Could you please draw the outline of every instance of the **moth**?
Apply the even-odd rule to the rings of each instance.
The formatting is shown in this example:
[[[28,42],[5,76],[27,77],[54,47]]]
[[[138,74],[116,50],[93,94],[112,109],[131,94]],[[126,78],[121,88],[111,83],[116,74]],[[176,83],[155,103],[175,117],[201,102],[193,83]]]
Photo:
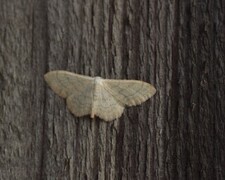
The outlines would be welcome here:
[[[89,115],[89,113],[92,119],[96,116],[106,121],[111,121],[120,117],[124,110],[125,106],[132,106],[140,104],[145,101],[151,97],[156,93],[156,89],[150,84],[142,81],[134,80],[122,80],[104,79],[100,77],[91,77],[60,70],[57,71],[51,71],[45,74],[44,77],[46,81],[53,91],[60,96],[66,99],[67,107],[75,116],[79,117]]]

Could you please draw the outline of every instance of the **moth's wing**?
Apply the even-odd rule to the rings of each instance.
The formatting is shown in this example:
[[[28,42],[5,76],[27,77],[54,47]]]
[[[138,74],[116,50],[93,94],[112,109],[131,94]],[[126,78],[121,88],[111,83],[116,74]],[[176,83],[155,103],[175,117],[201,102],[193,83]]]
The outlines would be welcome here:
[[[111,121],[120,117],[122,114],[124,110],[124,106],[109,92],[108,91],[104,86],[104,83],[103,85],[99,85],[96,89],[97,91],[96,95],[97,95],[95,99],[94,106],[95,115],[106,121]]]
[[[44,75],[45,80],[55,93],[64,98],[68,97],[70,95],[75,94],[79,96],[80,94],[88,89],[91,90],[89,89],[93,88],[94,78],[88,77],[90,76],[85,76],[72,73],[65,71],[50,71]]]
[[[104,85],[105,83],[108,90],[117,100],[123,104],[130,106],[140,104],[145,101],[156,93],[156,89],[150,84],[142,81],[132,80],[110,80],[106,79],[105,81],[104,79]]]
[[[52,71],[46,74],[45,75],[45,79],[49,85],[53,90],[56,93],[60,96],[64,98],[67,98],[67,105],[69,110],[75,115],[80,117],[81,116],[85,115],[90,114],[91,110],[93,96],[94,86],[94,78],[93,78],[86,76],[76,74],[64,71]]]
[[[91,91],[88,91],[84,92],[78,96],[76,94],[70,95],[72,96],[67,97],[67,106],[70,111],[76,116],[80,117],[85,115],[89,115],[91,113],[92,107],[92,95],[93,95]]]

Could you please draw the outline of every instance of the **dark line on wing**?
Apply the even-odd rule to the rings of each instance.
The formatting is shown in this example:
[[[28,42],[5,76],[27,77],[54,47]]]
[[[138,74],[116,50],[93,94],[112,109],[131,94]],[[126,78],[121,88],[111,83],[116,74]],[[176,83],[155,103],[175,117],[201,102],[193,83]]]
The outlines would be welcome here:
[[[118,85],[119,86],[112,86],[114,87],[112,88],[109,87],[109,89],[112,89],[113,92],[113,89],[114,88],[117,87],[121,89],[121,90],[118,91],[118,93],[122,95],[126,100],[127,101],[129,102],[132,97],[137,94],[141,94],[143,93],[139,93],[143,88],[143,86],[144,82],[141,82],[141,86],[138,90],[134,91],[136,92],[130,95],[126,95],[123,93],[121,92],[127,89],[122,88]],[[128,84],[127,88],[131,88],[132,89],[130,85]],[[110,94],[114,97],[116,96],[112,95],[112,93],[110,93]],[[121,102],[120,100],[116,98],[117,100]],[[122,104],[124,104],[123,102]],[[135,101],[135,98],[134,99]]]
[[[60,85],[63,85],[61,86],[65,88],[64,84],[62,83],[61,82],[59,78],[58,71],[56,71],[56,76],[58,81]],[[60,88],[60,93],[58,94],[62,94],[61,93],[63,89],[64,88]]]
[[[127,89],[121,88],[120,89],[122,90],[119,91],[120,93],[121,94],[127,98],[127,97],[131,97],[135,95],[135,94],[139,94],[139,93],[143,88],[143,83],[142,81],[141,86],[138,90],[134,90],[136,91],[132,94],[126,95],[121,92],[122,91]],[[132,89],[132,86],[129,86],[127,87]]]
[[[91,89],[92,84],[91,84],[85,88],[84,83],[81,82],[83,81],[78,78],[74,78],[76,79],[76,82],[72,81],[71,80],[69,77],[69,75],[64,75],[64,77],[67,81],[68,84],[67,84],[63,81],[61,81],[61,77],[60,79],[59,74],[57,70],[56,75],[57,79],[59,83],[63,88],[59,88],[61,89],[60,91],[60,95],[63,90],[64,87],[67,93],[67,90],[71,90],[71,88],[70,88],[66,85],[71,84],[73,85],[74,83],[77,85],[73,86],[74,90],[78,91],[77,92],[77,95],[80,96],[82,95],[85,96],[84,97],[88,97],[90,96],[86,96],[82,94],[85,94],[82,92],[85,92],[90,89]],[[78,86],[82,87],[81,89],[77,88]],[[87,84],[86,82],[85,84]],[[84,91],[83,89],[84,87]],[[67,95],[68,97],[68,94]]]
[[[116,98],[114,94],[109,91],[106,87],[105,88],[103,84],[103,88],[112,96],[113,96],[114,99],[118,101],[118,103],[122,104],[120,105],[126,105],[122,102],[117,98]],[[108,85],[106,84],[105,84],[106,86]],[[111,89],[110,87],[109,89]]]
[[[81,107],[88,106],[92,106],[92,103],[88,104],[89,103],[83,103],[84,102],[82,99],[79,98],[82,97],[84,99],[90,99],[91,103],[92,101],[92,97],[93,91],[92,93],[90,92],[89,95],[90,94],[89,96],[84,94],[88,94],[88,92],[89,91],[91,91],[89,90],[94,88],[90,85],[91,86],[86,87],[84,91],[80,91],[82,92],[78,95],[77,94],[75,95],[72,94],[73,98],[72,101],[76,106]],[[88,101],[85,101],[86,102]]]
[[[96,107],[100,107],[107,108],[107,109],[112,107],[113,106],[117,105],[118,103],[114,97],[112,97],[115,102],[116,103],[110,103],[110,104],[108,103],[109,101],[111,94],[112,93],[110,93],[106,90],[104,89],[106,88],[103,89],[106,93],[101,93],[104,92],[104,91],[102,91],[102,88],[100,88],[100,92],[97,92],[97,94],[95,93],[99,98],[97,98],[100,102],[99,104],[95,104]],[[108,93],[108,96],[106,94],[107,93]],[[103,87],[105,86],[100,86]],[[107,103],[102,103],[105,102]],[[104,104],[105,106],[102,105]],[[108,97],[110,97],[108,98],[106,97]]]

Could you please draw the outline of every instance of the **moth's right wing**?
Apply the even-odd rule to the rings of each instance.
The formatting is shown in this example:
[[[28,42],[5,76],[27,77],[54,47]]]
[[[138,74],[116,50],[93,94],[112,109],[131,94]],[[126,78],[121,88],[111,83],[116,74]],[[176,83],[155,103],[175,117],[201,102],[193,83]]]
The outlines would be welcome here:
[[[111,93],[115,99],[116,99],[122,104],[124,104],[130,106],[136,105],[140,104],[145,101],[156,93],[156,89],[150,84],[142,81],[134,80],[115,80],[105,79],[103,83],[104,83],[106,88],[107,88],[107,91]]]
[[[113,96],[110,93],[104,86],[104,84],[102,85],[97,85],[96,92],[96,97],[94,103],[94,114],[106,121],[111,121],[120,117],[122,114],[124,110],[124,106]]]

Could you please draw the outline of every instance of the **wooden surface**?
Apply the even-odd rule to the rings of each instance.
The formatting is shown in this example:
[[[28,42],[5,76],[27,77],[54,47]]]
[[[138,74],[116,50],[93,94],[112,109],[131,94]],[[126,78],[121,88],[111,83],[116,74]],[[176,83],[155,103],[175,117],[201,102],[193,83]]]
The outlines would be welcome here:
[[[225,173],[225,23],[225,2],[220,0],[198,1],[190,0],[186,1],[140,0],[66,0],[0,0],[0,6],[0,179],[8,180],[43,179],[70,179],[75,180],[96,179],[130,179],[135,180],[152,179],[174,179],[225,179]],[[47,71],[62,69],[86,75],[117,79],[134,79],[146,81],[154,85],[158,93],[148,101],[140,106],[128,108],[119,120],[108,123],[98,120],[92,120],[88,117],[76,118],[67,110],[65,101],[53,93],[46,85],[43,76]]]

